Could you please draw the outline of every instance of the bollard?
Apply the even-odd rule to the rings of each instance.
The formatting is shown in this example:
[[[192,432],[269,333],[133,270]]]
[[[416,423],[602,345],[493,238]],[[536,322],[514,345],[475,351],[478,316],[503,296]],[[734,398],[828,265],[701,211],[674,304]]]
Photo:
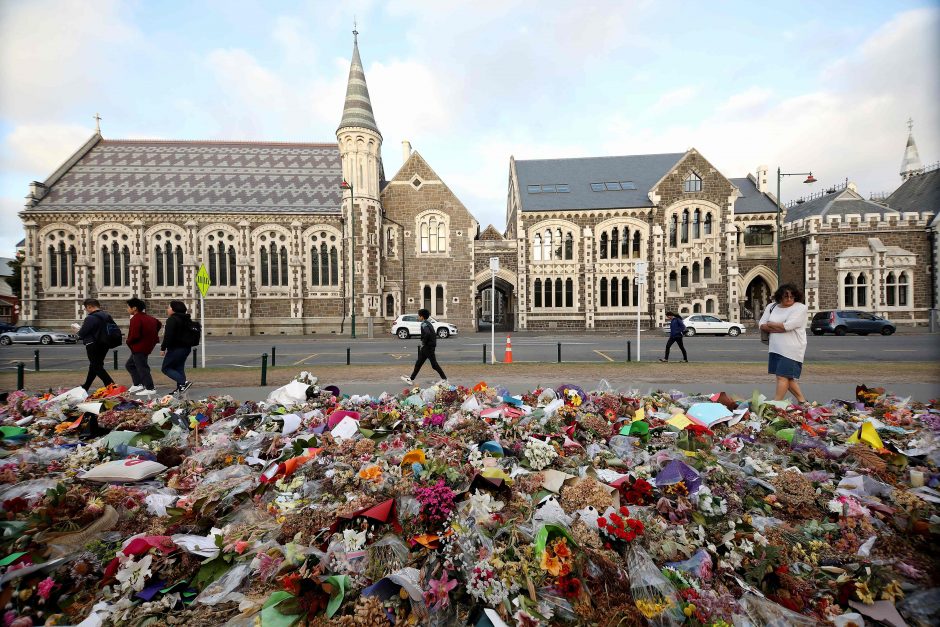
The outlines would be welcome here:
[[[40,369],[40,352],[37,348],[34,352],[34,371],[39,373]]]
[[[24,372],[25,366],[23,362],[17,362],[17,390],[24,390]]]
[[[261,386],[267,386],[267,370],[268,354],[264,352],[262,356],[261,369]]]
[[[557,362],[561,364],[562,358],[562,346],[560,342],[557,345]]]
[[[118,351],[116,348],[113,352],[113,366],[115,370],[118,369]]]
[[[351,350],[348,346],[346,349],[346,365],[350,365],[351,363]]]
[[[198,368],[197,363],[198,347],[194,347],[192,353],[192,358],[193,363],[192,364],[192,368],[194,369]]]
[[[632,348],[631,341],[627,341],[627,362],[631,362],[632,360]]]
[[[483,354],[482,363],[485,364],[487,363],[487,346],[485,343],[483,346]]]
[[[276,366],[276,347],[272,345],[271,354],[271,366],[274,367]]]

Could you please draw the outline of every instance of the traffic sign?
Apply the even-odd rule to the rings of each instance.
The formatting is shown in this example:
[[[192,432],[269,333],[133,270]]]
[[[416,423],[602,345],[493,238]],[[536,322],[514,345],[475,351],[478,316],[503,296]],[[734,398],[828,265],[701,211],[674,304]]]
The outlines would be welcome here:
[[[196,283],[202,296],[205,297],[211,285],[212,285],[211,280],[205,265],[202,264],[196,276]]]
[[[490,257],[490,268],[494,273],[499,271],[499,257]]]

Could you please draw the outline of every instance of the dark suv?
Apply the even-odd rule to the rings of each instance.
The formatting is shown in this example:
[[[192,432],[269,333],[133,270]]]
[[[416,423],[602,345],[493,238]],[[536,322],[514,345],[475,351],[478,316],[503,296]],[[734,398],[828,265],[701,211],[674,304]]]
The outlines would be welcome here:
[[[838,311],[822,311],[814,314],[811,324],[811,330],[813,334],[818,336],[828,333],[833,333],[838,336],[843,336],[849,333],[853,333],[864,336],[870,333],[879,333],[886,336],[894,333],[896,329],[895,325],[888,320],[868,312],[852,310],[840,310]]]

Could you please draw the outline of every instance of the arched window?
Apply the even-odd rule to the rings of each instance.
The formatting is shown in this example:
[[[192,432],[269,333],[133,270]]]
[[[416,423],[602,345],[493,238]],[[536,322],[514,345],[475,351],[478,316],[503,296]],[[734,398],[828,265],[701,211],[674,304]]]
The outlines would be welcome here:
[[[542,283],[541,279],[536,279],[534,285],[534,307],[542,307]]]
[[[183,261],[182,248],[178,245],[174,248],[171,242],[167,241],[161,245],[159,241],[154,251],[155,268],[156,270],[155,285],[158,287],[174,287],[183,285]],[[162,239],[160,235],[156,237]]]
[[[705,313],[714,313],[715,309],[715,302],[713,298],[708,298],[705,302]]]
[[[633,280],[632,295],[633,293],[632,300],[633,305],[636,305],[640,303],[639,290],[639,285],[635,277]]]
[[[553,253],[553,259],[561,260],[563,257],[563,237],[562,230],[558,227],[555,234],[555,247]]]
[[[712,279],[712,262],[710,257],[706,257],[703,262],[703,275],[704,279]]]
[[[689,287],[689,271],[687,266],[683,266],[680,271],[680,285],[684,288]]]
[[[692,284],[696,284],[700,282],[700,266],[698,262],[694,262],[692,266]]]
[[[702,189],[702,179],[698,175],[691,171],[683,183],[683,188],[685,192],[700,192]]]
[[[330,250],[330,284],[337,287],[339,283],[338,274],[339,265],[338,258],[338,251],[335,245]]]
[[[259,252],[259,263],[260,285],[264,287],[277,286],[288,286],[288,261],[286,245],[276,243],[275,239],[279,237],[276,233],[259,236],[262,246]],[[284,241],[285,236],[281,235],[279,241]],[[271,239],[265,245],[269,237]]]
[[[113,231],[109,234],[102,235],[103,244],[101,250],[101,270],[102,286],[107,287],[126,287],[130,285],[130,252],[128,246],[119,244],[117,240],[118,236],[117,232]],[[122,239],[128,239],[125,234]]]
[[[669,275],[669,292],[678,292],[678,279],[676,271],[671,271]]]
[[[545,279],[544,286],[544,299],[545,307],[553,307],[553,288],[552,290],[553,283],[552,279]]]
[[[394,296],[390,294],[386,295],[386,310],[385,314],[387,318],[391,318],[395,317],[395,303]]]
[[[600,281],[599,293],[600,299],[600,306],[604,307],[608,306],[608,278],[601,278]]]
[[[633,233],[633,257],[638,258],[641,256],[641,238],[640,231],[638,230]]]
[[[435,292],[435,306],[434,315],[440,317],[445,317],[445,291],[443,285],[437,285]]]
[[[58,285],[58,272],[59,266],[57,256],[56,246],[50,245],[48,249],[49,258],[48,262],[49,272],[48,276],[49,280],[49,285],[53,287]]]
[[[628,277],[623,277],[621,280],[621,305],[625,307],[631,305],[630,298],[630,281]]]
[[[447,243],[448,223],[445,215],[440,213],[428,213],[419,218],[417,229],[419,236],[420,253],[447,253]]]
[[[66,236],[74,241],[74,235],[68,235],[63,231],[49,234],[47,239],[51,242],[48,247],[48,259],[46,263],[47,274],[46,275],[48,287],[73,287],[75,283],[75,266],[77,259],[77,253],[74,245],[68,245],[63,240]]]
[[[693,313],[700,313],[702,312],[702,308],[700,303],[694,303],[693,306]]]
[[[261,285],[265,286],[269,285],[268,281],[269,275],[269,262],[267,248],[263,248],[260,250],[259,257],[260,271]]]
[[[546,229],[544,233],[543,244],[543,260],[547,261],[551,260],[552,256],[552,233],[550,229]]]
[[[421,252],[424,253],[430,252],[430,246],[429,227],[428,223],[425,222],[420,225]]]
[[[237,285],[236,253],[233,243],[228,244],[224,242],[235,242],[235,236],[221,231],[214,231],[206,235],[208,245],[206,249],[209,269],[210,279],[213,286],[233,286]]]
[[[678,217],[677,215],[673,214],[670,221],[669,230],[669,245],[673,248],[677,246],[677,239]]]
[[[432,304],[432,290],[430,286],[425,286],[423,290],[423,308],[430,311]]]
[[[314,232],[310,236],[309,263],[310,286],[339,287],[339,275],[338,234],[323,230]]]
[[[611,232],[610,258],[614,259],[619,257],[619,229],[616,227],[614,227]]]
[[[606,231],[601,234],[600,240],[599,255],[599,259],[607,259],[608,235]]]
[[[574,307],[573,296],[573,280],[569,277],[565,282],[565,306],[569,308]]]
[[[563,307],[563,291],[564,287],[563,282],[561,278],[556,278],[554,282],[555,294],[554,302],[556,307]]]
[[[886,305],[890,307],[892,306],[896,306],[897,294],[897,279],[894,272],[889,272],[885,281],[885,285]]]
[[[429,229],[430,252],[439,252],[439,244],[440,226],[439,221],[436,216],[431,216],[428,221]]]
[[[446,252],[447,248],[446,232],[446,228],[445,224],[442,219],[438,224],[437,247],[437,252]]]
[[[851,307],[855,306],[855,283],[854,276],[850,273],[846,275],[844,282],[844,306]]]
[[[901,272],[898,279],[898,306],[904,307],[908,306],[908,276],[906,272]]]
[[[867,279],[865,273],[859,273],[856,283],[856,307],[867,307]]]
[[[612,307],[616,307],[619,306],[619,281],[616,277],[611,279],[611,289],[610,302]]]
[[[630,257],[630,232],[628,227],[624,227],[623,229],[621,247],[621,258],[626,259]]]
[[[573,260],[573,236],[571,232],[568,232],[565,237],[565,243],[564,260]]]
[[[386,255],[390,257],[394,256],[394,229],[388,228],[386,231]]]
[[[700,228],[700,221],[701,213],[700,209],[696,208],[693,213],[692,232],[692,239],[698,239],[701,237]]]
[[[682,214],[681,235],[681,243],[688,243],[689,239],[689,213],[688,209],[684,209]]]
[[[533,240],[533,261],[540,261],[542,258],[542,240],[541,235],[536,234]]]

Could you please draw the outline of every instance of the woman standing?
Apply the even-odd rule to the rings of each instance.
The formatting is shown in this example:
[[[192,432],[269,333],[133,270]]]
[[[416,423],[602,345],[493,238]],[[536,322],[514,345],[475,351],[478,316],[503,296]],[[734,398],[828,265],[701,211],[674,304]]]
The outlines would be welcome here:
[[[772,296],[773,302],[764,311],[759,323],[759,329],[769,334],[769,350],[768,373],[776,375],[776,387],[775,400],[784,400],[788,391],[801,403],[807,402],[798,383],[805,354],[806,344],[806,331],[808,310],[803,301],[803,294],[793,283],[787,283],[780,286]]]

